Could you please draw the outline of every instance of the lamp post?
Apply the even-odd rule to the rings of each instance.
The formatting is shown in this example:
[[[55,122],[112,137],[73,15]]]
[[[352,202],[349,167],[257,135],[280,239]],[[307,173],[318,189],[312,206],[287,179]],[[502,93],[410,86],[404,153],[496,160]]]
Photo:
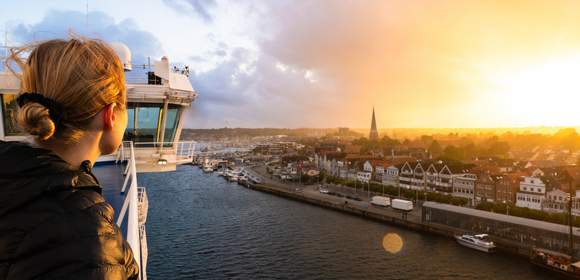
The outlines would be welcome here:
[[[574,260],[574,250],[573,231],[572,212],[572,202],[573,196],[572,198],[572,193],[570,192],[567,197],[568,207],[568,213],[569,233],[569,245],[570,255]]]
[[[509,217],[509,205],[504,199],[503,202],[505,204],[506,208],[506,213]]]
[[[397,182],[398,190],[398,198],[402,197],[401,196],[401,187],[399,182]]]

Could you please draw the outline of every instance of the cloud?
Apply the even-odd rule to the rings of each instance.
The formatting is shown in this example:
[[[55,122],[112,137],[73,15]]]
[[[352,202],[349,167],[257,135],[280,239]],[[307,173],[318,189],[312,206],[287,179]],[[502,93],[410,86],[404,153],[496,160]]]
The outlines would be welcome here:
[[[96,11],[88,13],[88,26],[86,14],[78,11],[70,11],[50,10],[39,23],[27,24],[22,23],[15,26],[10,36],[20,43],[24,43],[36,40],[41,40],[53,38],[68,38],[70,33],[91,37],[95,37],[110,42],[121,42],[126,44],[131,49],[134,63],[144,63],[148,56],[156,57],[163,54],[163,49],[161,44],[157,38],[152,34],[139,28],[134,20],[128,19],[118,22],[104,12]]]
[[[209,11],[212,8],[216,6],[215,0],[163,0],[163,4],[164,3],[179,13],[187,15],[191,14],[192,12],[196,14],[203,20],[206,22],[212,22],[213,18]]]
[[[323,1],[285,1],[249,2],[248,7],[261,6],[255,11],[249,8],[244,10],[259,13],[255,32],[249,34],[258,45],[254,72],[240,81],[251,85],[246,88],[256,102],[219,112],[241,120],[246,120],[255,126],[367,126],[370,122],[370,110],[375,105],[380,127],[413,127],[500,126],[506,124],[496,122],[504,112],[493,109],[494,101],[480,92],[487,87],[484,68],[497,69],[504,63],[525,63],[538,58],[574,51],[580,47],[580,39],[576,36],[578,28],[573,11],[578,9],[579,4],[554,5],[547,2],[535,2],[522,11],[520,5],[529,2],[399,1],[338,1],[330,5]],[[222,99],[211,97],[213,108],[217,111],[231,99],[234,104],[240,101],[225,93],[236,89],[205,86],[205,77],[199,76],[195,82],[203,95],[196,106],[204,106],[203,94],[227,97]],[[208,74],[214,84],[221,85],[231,80],[232,72],[219,67]],[[233,59],[224,62],[232,69],[247,62]],[[258,115],[253,124],[247,115]],[[197,125],[198,121],[193,119],[191,126]],[[215,18],[216,22],[225,19]]]
[[[279,127],[318,126],[317,112],[312,112],[312,108],[320,106],[319,98],[331,100],[332,96],[319,96],[323,90],[318,83],[310,81],[308,77],[312,74],[300,69],[289,69],[283,72],[278,69],[275,58],[264,54],[260,55],[254,51],[241,48],[231,50],[232,54],[227,61],[210,71],[199,73],[194,73],[191,78],[196,90],[200,93],[200,97],[193,105],[194,109],[186,113],[187,127],[221,127],[225,126],[242,127]]]

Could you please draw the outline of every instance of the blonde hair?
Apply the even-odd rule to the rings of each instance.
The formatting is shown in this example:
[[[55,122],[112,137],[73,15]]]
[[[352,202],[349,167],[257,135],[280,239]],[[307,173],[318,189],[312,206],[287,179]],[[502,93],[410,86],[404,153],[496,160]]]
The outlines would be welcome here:
[[[126,103],[126,90],[123,65],[114,51],[105,43],[99,40],[75,37],[69,40],[55,39],[11,50],[11,54],[6,62],[9,68],[11,62],[15,62],[21,70],[21,93],[28,92],[37,93],[59,104],[63,111],[64,117],[57,122],[50,118],[49,109],[43,105],[35,102],[27,102],[19,109],[17,119],[18,125],[26,132],[35,136],[38,141],[59,141],[65,143],[72,143],[78,141],[95,115],[107,105],[115,104],[124,111]],[[29,52],[28,57],[25,61],[19,57]]]

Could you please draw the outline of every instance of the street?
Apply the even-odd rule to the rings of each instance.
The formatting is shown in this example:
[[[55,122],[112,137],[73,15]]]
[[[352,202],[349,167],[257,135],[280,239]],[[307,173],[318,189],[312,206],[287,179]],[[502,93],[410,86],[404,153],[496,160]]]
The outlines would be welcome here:
[[[247,170],[262,179],[263,184],[267,185],[288,191],[298,193],[306,197],[332,202],[338,204],[347,204],[351,207],[359,208],[371,212],[391,217],[400,218],[405,214],[400,211],[389,207],[374,206],[370,204],[370,197],[377,195],[382,195],[379,193],[369,193],[365,188],[363,191],[364,184],[356,190],[350,187],[331,184],[324,184],[323,188],[327,188],[330,192],[339,195],[325,194],[320,192],[319,188],[320,184],[303,185],[292,182],[283,182],[277,179],[273,178],[268,173],[265,166],[261,165],[256,167],[248,168]],[[419,206],[415,204],[413,210],[407,213],[406,219],[415,222],[420,222],[421,218],[421,211]],[[361,200],[350,199],[356,197]]]

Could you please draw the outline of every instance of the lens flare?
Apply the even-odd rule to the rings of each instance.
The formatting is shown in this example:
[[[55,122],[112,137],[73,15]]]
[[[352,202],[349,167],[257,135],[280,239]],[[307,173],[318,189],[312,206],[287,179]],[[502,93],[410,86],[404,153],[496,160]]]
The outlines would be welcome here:
[[[389,253],[394,254],[400,252],[403,246],[403,241],[401,237],[401,236],[396,233],[387,233],[384,237],[382,243],[383,248]]]

